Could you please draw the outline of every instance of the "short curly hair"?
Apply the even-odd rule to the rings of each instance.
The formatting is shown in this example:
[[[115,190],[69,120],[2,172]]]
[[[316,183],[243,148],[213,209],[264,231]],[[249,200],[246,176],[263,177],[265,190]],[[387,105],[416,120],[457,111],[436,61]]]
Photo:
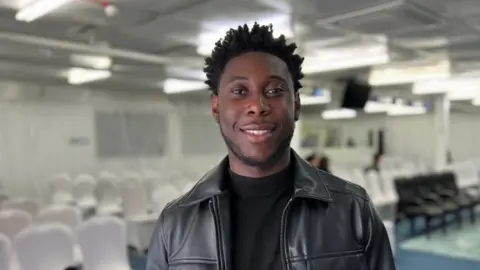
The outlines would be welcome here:
[[[228,61],[235,57],[248,52],[264,52],[276,56],[285,62],[292,77],[295,92],[297,92],[302,86],[300,81],[304,76],[301,70],[301,66],[303,62],[304,58],[293,52],[298,48],[295,43],[288,44],[284,34],[277,38],[273,37],[273,29],[272,25],[260,25],[256,22],[250,30],[246,24],[235,29],[231,29],[227,32],[225,37],[216,42],[215,47],[212,52],[211,56],[205,58],[204,73],[205,71],[207,79],[205,82],[214,95],[218,95],[218,86],[220,78]]]

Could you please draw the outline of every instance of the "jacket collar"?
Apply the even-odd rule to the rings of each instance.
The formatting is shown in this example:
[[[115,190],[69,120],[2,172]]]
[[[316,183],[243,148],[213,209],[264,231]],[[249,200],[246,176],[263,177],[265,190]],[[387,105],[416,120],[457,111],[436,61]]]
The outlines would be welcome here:
[[[292,150],[292,156],[294,164],[294,197],[314,199],[326,202],[333,202],[324,179],[326,174],[313,167],[299,156],[296,152]],[[219,164],[208,172],[184,197],[180,199],[180,205],[183,206],[196,204],[221,194],[226,190],[224,180],[228,172],[229,163],[228,162],[228,157],[225,157]]]

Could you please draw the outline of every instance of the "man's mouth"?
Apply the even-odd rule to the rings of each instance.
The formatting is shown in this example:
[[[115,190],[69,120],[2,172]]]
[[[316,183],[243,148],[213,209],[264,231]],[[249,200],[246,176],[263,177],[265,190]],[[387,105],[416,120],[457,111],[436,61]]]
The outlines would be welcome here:
[[[253,143],[257,143],[266,141],[267,139],[271,137],[276,128],[274,125],[251,125],[243,127],[240,130],[247,135],[248,140]]]

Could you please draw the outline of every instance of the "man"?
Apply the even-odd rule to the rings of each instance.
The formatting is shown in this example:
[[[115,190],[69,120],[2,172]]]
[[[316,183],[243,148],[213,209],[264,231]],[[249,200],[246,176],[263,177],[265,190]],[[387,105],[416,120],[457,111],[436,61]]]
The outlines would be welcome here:
[[[190,192],[168,205],[161,214],[149,249],[147,270],[188,269],[255,270],[304,270],[308,269],[329,270],[395,270],[389,241],[385,229],[363,188],[316,169],[298,156],[289,146],[300,111],[301,65],[304,59],[294,53],[296,45],[286,43],[285,37],[273,38],[271,26],[261,26],[256,24],[250,29],[246,26],[229,30],[224,39],[217,42],[210,58],[206,58],[204,70],[208,78],[207,83],[211,91],[211,111],[228,148],[228,155],[219,165],[204,176]]]

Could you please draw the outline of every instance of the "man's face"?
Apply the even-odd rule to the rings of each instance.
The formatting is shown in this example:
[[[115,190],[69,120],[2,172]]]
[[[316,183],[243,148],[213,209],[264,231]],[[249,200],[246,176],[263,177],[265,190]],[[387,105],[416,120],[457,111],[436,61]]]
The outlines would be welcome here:
[[[219,124],[222,134],[229,149],[240,161],[249,166],[266,167],[273,165],[288,151],[295,125],[295,121],[298,117],[300,105],[298,94],[294,93],[293,82],[286,64],[276,56],[260,52],[249,52],[234,58],[228,62],[220,79],[218,92],[218,96],[212,96],[212,114]]]

